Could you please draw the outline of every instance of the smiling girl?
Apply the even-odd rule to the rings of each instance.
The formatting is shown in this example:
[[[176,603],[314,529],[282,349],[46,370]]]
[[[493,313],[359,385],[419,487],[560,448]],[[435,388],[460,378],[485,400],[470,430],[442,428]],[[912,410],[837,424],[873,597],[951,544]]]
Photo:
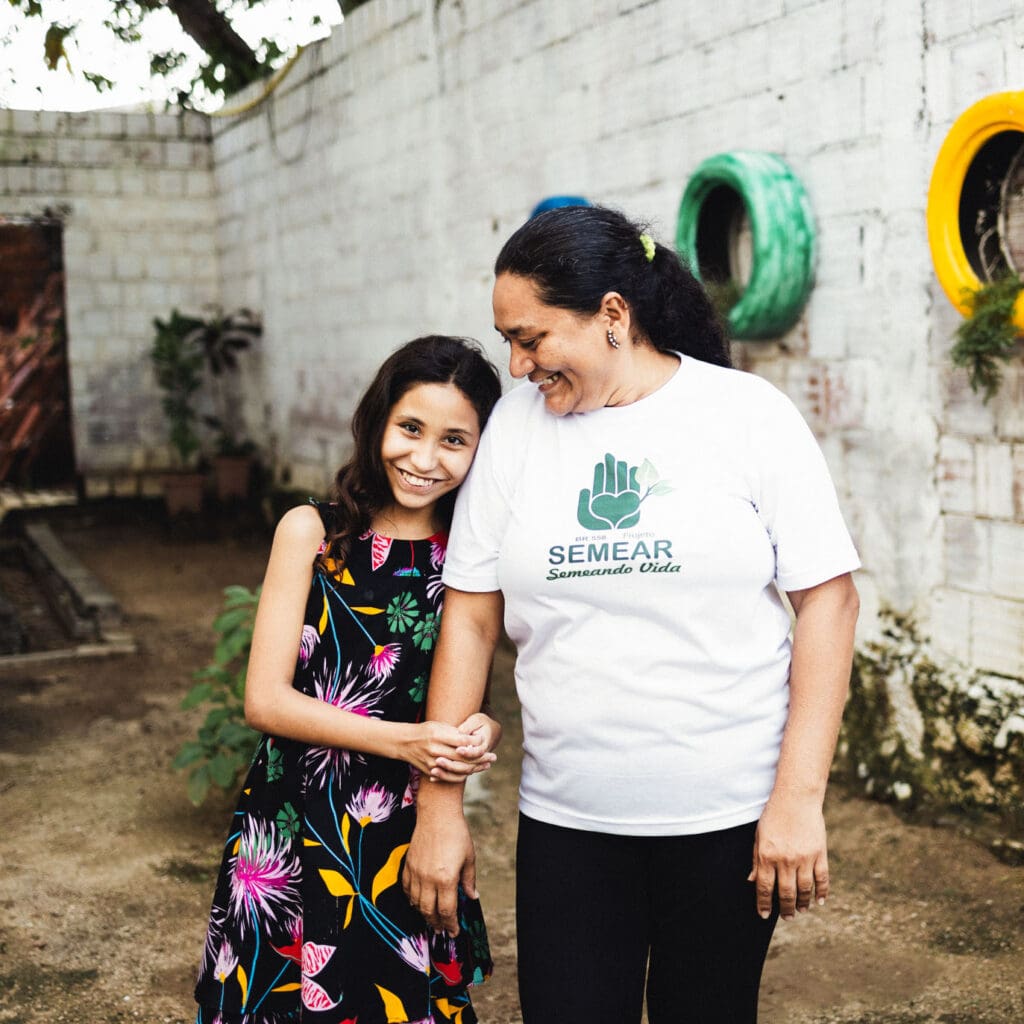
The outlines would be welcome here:
[[[470,468],[483,427],[501,391],[496,371],[475,347],[461,339],[431,335],[405,344],[384,363],[357,407],[353,420],[354,455],[337,473],[331,503],[294,508],[283,517],[275,534],[256,618],[246,685],[246,718],[262,735],[225,846],[197,988],[198,1024],[280,1024],[293,1021],[354,1022],[477,1020],[465,989],[491,972],[487,938],[475,892],[460,892],[459,937],[431,930],[396,883],[415,822],[415,799],[420,779],[456,781],[489,767],[502,729],[488,716],[476,712],[456,727],[422,719],[427,683],[441,616],[441,575],[455,494]]]

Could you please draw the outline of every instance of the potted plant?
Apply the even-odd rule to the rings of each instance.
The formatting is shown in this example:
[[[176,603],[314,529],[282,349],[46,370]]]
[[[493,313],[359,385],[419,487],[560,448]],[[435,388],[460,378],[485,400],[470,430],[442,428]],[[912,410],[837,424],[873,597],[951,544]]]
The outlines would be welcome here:
[[[956,330],[956,341],[950,353],[953,364],[967,368],[969,381],[974,392],[984,391],[984,402],[988,402],[998,390],[1002,380],[1002,374],[999,362],[1010,361],[1022,331],[1014,322],[1015,305],[1024,284],[1016,274],[1009,273],[983,285],[976,291],[965,293],[964,298],[969,313]]]
[[[215,485],[218,499],[222,502],[248,497],[256,446],[244,436],[244,423],[237,412],[239,407],[229,383],[230,376],[238,371],[238,355],[250,347],[262,334],[262,327],[258,317],[248,309],[243,308],[226,314],[219,310],[196,329],[192,336],[193,343],[200,349],[210,378],[215,414],[204,417],[205,423],[216,432],[216,453],[213,458]]]
[[[158,385],[163,393],[161,405],[168,422],[170,444],[177,457],[177,471],[165,474],[163,481],[166,506],[169,514],[200,511],[202,502],[203,476],[197,468],[200,441],[196,428],[197,415],[195,407],[196,395],[202,384],[201,371],[204,360],[203,352],[189,338],[201,321],[181,315],[175,308],[167,321],[154,318],[155,334],[150,354]]]

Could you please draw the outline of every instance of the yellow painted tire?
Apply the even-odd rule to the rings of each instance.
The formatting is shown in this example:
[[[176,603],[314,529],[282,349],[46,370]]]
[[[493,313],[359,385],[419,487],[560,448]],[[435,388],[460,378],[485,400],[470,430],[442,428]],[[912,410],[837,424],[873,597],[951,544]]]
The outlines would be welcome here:
[[[950,302],[963,316],[969,312],[964,293],[978,290],[983,282],[968,255],[961,229],[962,203],[965,183],[981,150],[1003,133],[1021,133],[1024,144],[1024,90],[994,94],[975,103],[956,120],[939,151],[933,170],[928,192],[927,215],[928,239],[936,275]],[[1015,305],[1014,322],[1024,329],[1024,291]],[[1024,268],[1014,268],[1019,274]]]

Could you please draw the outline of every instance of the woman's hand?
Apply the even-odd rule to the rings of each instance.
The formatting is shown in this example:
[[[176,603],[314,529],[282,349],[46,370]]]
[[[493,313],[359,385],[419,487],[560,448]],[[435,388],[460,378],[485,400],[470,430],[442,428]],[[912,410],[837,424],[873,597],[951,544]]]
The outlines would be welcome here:
[[[439,786],[420,790],[416,823],[402,873],[403,888],[412,906],[418,910],[433,929],[446,931],[454,937],[459,932],[457,900],[459,884],[470,898],[477,898],[474,845],[461,810],[461,787]],[[432,803],[429,796],[438,798]]]
[[[455,762],[459,760],[458,752],[471,746],[476,742],[476,738],[470,731],[435,721],[428,721],[420,723],[396,725],[398,733],[393,757],[405,761],[419,770],[424,776],[433,777],[440,760]],[[462,779],[472,771],[458,772],[458,780]],[[483,770],[489,763],[473,770]]]
[[[499,722],[482,712],[476,712],[459,725],[459,730],[472,736],[472,742],[457,749],[455,758],[439,757],[436,766],[430,773],[431,779],[450,782],[463,780],[469,775],[487,770],[497,760],[493,751],[500,741],[502,734],[502,728]]]
[[[790,921],[797,911],[806,911],[815,898],[820,906],[829,895],[829,880],[826,832],[820,801],[813,797],[787,795],[776,792],[772,795],[758,823],[753,852],[753,868],[747,880],[755,883],[757,912],[763,919],[770,916],[774,894],[777,889],[781,917]]]

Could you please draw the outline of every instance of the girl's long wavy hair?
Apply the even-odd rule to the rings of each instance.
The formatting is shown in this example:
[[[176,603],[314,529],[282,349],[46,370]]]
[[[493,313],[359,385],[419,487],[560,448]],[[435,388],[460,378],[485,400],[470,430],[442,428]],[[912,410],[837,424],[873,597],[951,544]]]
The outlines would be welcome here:
[[[330,494],[335,517],[326,537],[325,551],[317,558],[320,565],[332,560],[337,567],[345,563],[353,541],[368,530],[374,516],[392,503],[394,499],[381,455],[382,441],[391,410],[407,391],[420,383],[453,384],[463,393],[476,412],[481,431],[501,393],[501,386],[497,371],[473,339],[436,335],[415,338],[401,347],[385,360],[357,405],[352,421],[354,448],[352,456],[337,472]],[[450,525],[457,489],[439,499],[438,514],[446,530]]]
[[[573,206],[551,209],[527,221],[505,243],[495,262],[495,274],[508,273],[532,280],[543,303],[587,316],[596,315],[606,292],[618,291],[627,302],[641,338],[661,351],[678,351],[714,365],[731,366],[729,346],[720,320],[704,288],[671,248],[656,243],[653,258],[649,259],[640,236],[646,231],[645,225],[632,222],[620,212],[600,206]]]

